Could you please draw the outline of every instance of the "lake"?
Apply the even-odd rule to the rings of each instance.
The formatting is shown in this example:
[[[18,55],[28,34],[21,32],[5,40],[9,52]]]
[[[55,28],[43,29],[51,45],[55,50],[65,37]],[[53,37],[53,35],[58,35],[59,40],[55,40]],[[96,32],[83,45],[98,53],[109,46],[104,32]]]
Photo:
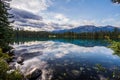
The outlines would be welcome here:
[[[41,69],[42,71],[41,80],[118,80],[119,77],[120,79],[120,58],[119,56],[114,54],[114,51],[107,47],[109,45],[106,41],[102,40],[86,40],[68,39],[50,39],[52,40],[46,39],[42,39],[30,40],[24,39],[26,40],[19,40],[17,41],[12,45],[15,49],[15,55],[24,57],[25,60],[23,65],[20,65],[16,63],[16,66],[19,67],[22,72],[25,73],[36,67]]]

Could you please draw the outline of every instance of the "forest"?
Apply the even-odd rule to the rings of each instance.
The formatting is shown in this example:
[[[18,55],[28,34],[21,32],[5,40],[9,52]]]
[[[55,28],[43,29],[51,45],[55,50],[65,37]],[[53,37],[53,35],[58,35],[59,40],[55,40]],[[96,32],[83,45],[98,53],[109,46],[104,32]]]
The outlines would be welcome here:
[[[72,32],[58,33],[51,32],[41,31],[36,31],[38,32],[34,31],[30,31],[18,30],[14,30],[14,38],[64,38],[79,39],[105,39],[107,35],[108,37],[109,35],[110,39],[115,39],[119,40],[120,38],[120,31],[116,28],[115,27],[114,31],[110,31],[108,32],[104,31],[96,32],[86,32],[78,33]]]

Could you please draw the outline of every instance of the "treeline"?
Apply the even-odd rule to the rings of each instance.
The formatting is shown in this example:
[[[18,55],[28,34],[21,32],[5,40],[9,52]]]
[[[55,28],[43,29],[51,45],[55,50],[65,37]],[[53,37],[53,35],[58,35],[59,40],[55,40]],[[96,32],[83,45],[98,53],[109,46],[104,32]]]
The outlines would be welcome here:
[[[91,32],[81,33],[77,33],[69,32],[61,34],[56,34],[54,35],[58,38],[71,38],[84,39],[105,39],[106,36],[108,36],[112,39],[119,39],[119,37],[120,31],[119,33],[117,32],[118,33],[114,32],[104,32],[100,31],[102,32]]]
[[[50,32],[40,31],[38,32],[34,31],[30,31],[18,30],[14,30],[14,37],[17,38],[47,38],[51,33]]]
[[[71,32],[59,33],[55,33],[43,31],[34,32],[36,31],[30,31],[16,30],[14,32],[15,36],[13,37],[18,38],[65,38],[80,39],[105,39],[106,36],[108,36],[112,39],[120,39],[120,31],[117,29],[115,29],[115,30],[111,32],[109,31],[110,32],[106,31],[92,32],[77,33]]]

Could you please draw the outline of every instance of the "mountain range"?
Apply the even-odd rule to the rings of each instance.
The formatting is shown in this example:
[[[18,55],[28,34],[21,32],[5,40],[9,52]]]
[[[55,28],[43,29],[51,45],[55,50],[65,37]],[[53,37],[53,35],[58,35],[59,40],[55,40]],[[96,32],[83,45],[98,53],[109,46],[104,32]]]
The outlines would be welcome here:
[[[120,32],[120,28],[108,25],[106,26],[101,26],[87,25],[83,25],[85,26],[80,26],[75,28],[62,30],[56,30],[52,32],[56,33],[60,33],[71,32],[79,33],[86,32],[97,32],[104,31],[109,32],[110,31],[111,32],[115,30],[116,29],[118,29]]]

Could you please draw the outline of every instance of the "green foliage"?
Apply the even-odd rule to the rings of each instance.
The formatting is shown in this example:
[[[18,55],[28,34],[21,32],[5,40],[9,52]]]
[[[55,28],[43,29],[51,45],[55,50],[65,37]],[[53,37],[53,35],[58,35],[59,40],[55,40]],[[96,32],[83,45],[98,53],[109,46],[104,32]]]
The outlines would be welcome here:
[[[2,49],[0,49],[0,58],[3,59],[7,59],[11,57],[7,55],[9,54],[2,53]]]
[[[118,35],[119,40],[120,39],[120,35]]]
[[[6,80],[7,74],[8,69],[9,69],[8,65],[5,60],[4,60],[0,58],[0,80]]]
[[[116,55],[120,56],[120,42],[116,41],[110,39],[109,36],[106,36],[107,41],[110,43],[109,49],[110,47],[113,51],[114,49],[114,55]],[[118,35],[118,37],[119,37],[119,36]]]
[[[110,47],[111,48],[114,50],[114,54],[120,56],[120,42],[112,41]]]
[[[10,70],[9,67],[8,63],[5,61],[11,58],[8,56],[8,54],[3,53],[1,47],[0,49],[0,80],[22,80],[23,76],[21,74],[19,70],[14,70],[13,72],[9,73],[6,72]]]
[[[4,49],[3,50],[3,51],[7,51],[9,49],[8,46],[10,43],[11,43],[13,34],[12,35],[13,29],[12,31],[12,26],[10,26],[11,21],[10,23],[9,18],[12,18],[12,15],[8,13],[8,10],[10,10],[9,4],[9,0],[0,0],[0,48]]]
[[[4,53],[3,54],[2,49],[0,49],[0,58],[5,60],[6,62],[10,62],[12,59],[13,58],[6,53]]]
[[[22,80],[23,78],[23,77],[20,72],[19,70],[16,70],[14,71],[9,74],[7,74],[7,79],[10,80]]]
[[[100,71],[105,72],[107,70],[100,64],[96,64],[96,66],[99,72]]]

